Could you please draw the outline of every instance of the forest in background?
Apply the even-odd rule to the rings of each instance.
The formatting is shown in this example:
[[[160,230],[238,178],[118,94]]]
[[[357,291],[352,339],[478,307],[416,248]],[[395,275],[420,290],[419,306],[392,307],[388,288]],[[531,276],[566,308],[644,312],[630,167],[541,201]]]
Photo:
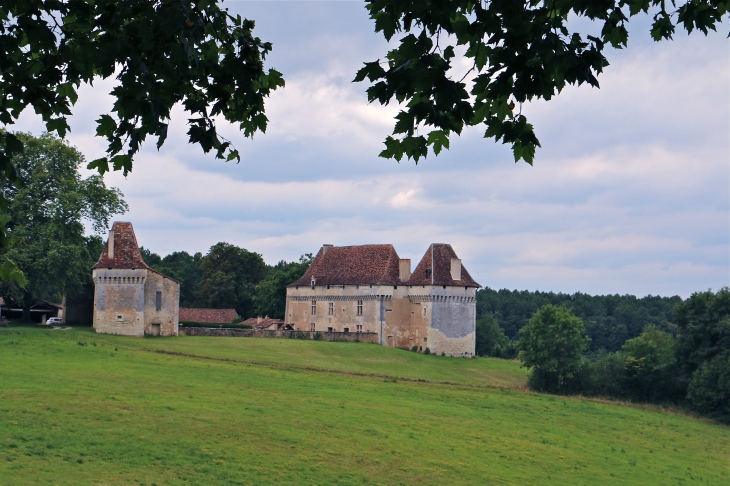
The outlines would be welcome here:
[[[601,350],[612,352],[620,350],[626,341],[640,335],[646,326],[651,325],[671,335],[676,335],[677,329],[675,311],[675,307],[684,301],[678,296],[669,297],[649,296],[639,298],[632,295],[605,295],[593,296],[578,292],[573,294],[533,291],[523,291],[503,289],[497,290],[486,287],[477,291],[477,318],[492,315],[508,339],[515,340],[519,337],[519,331],[525,326],[536,311],[546,305],[565,306],[584,322],[587,334],[591,340],[587,353],[597,353]]]

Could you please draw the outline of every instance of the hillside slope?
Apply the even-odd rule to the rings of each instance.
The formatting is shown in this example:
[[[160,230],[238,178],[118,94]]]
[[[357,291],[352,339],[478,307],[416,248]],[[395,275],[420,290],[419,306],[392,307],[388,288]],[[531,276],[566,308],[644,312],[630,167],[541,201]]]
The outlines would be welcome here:
[[[229,338],[221,343],[203,338],[141,339],[96,335],[87,330],[63,331],[9,328],[0,331],[0,484],[367,484],[670,484],[695,481],[704,484],[728,484],[729,429],[690,418],[627,407],[497,388],[499,381],[517,386],[524,373],[515,363],[486,360],[441,359],[365,344]],[[421,382],[364,375],[371,373],[428,380]],[[490,366],[502,377],[490,384]],[[204,358],[155,352],[201,354]]]

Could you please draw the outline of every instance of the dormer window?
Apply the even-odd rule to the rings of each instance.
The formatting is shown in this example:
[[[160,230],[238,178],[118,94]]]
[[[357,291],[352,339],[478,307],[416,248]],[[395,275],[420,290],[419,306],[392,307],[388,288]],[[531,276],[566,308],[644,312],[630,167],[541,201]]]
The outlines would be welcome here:
[[[312,277],[311,280],[311,288],[314,289],[315,287],[316,282],[316,278],[314,277]]]
[[[425,269],[425,278],[431,278],[431,270],[432,269],[429,268]]]

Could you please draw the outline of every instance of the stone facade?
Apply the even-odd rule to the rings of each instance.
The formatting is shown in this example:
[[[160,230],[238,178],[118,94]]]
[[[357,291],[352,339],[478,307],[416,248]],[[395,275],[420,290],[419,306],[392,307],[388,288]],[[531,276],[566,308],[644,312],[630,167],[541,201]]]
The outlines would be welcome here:
[[[376,333],[380,344],[388,346],[411,349],[415,346],[421,351],[427,349],[432,353],[454,356],[473,356],[475,350],[476,290],[479,286],[462,266],[450,245],[434,244],[428,250],[414,272],[410,273],[410,260],[400,259],[391,245],[369,245],[349,247],[323,246],[305,275],[287,288],[286,322],[297,330],[304,331],[357,333],[362,332]]]
[[[95,284],[93,326],[96,332],[134,336],[154,335],[171,336],[178,334],[180,283],[148,267],[142,259],[131,223],[115,222],[99,260],[93,268],[92,275]]]

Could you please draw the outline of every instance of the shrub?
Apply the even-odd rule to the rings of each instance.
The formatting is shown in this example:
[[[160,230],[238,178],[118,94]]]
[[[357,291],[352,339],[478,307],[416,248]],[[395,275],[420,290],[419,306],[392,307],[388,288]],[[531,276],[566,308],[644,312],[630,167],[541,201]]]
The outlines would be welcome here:
[[[418,347],[419,346],[415,345],[413,347],[412,345],[411,351],[414,352],[418,352]]]
[[[423,352],[424,355],[430,355],[431,353],[429,348],[426,348]]]
[[[320,332],[316,332],[313,337],[314,340],[321,341],[323,338],[322,334]]]

